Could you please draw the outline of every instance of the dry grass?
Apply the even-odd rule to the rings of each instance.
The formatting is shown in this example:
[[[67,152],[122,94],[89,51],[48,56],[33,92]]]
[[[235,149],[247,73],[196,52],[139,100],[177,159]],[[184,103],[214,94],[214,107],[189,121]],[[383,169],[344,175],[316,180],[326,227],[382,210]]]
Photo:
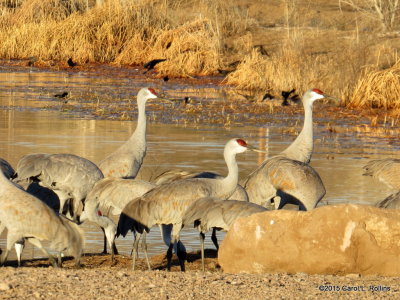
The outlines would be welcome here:
[[[357,83],[360,76],[366,74],[365,70],[380,71],[392,66],[398,57],[396,39],[383,37],[377,32],[368,31],[374,26],[355,11],[340,9],[337,3],[321,0],[311,5],[309,1],[293,0],[263,2],[247,0],[224,1],[220,0],[191,0],[185,1],[145,0],[129,1],[109,0],[97,7],[94,0],[7,0],[0,3],[0,57],[24,59],[34,56],[41,61],[66,61],[69,57],[81,64],[92,62],[111,63],[121,65],[140,65],[155,58],[167,58],[165,62],[157,65],[158,76],[184,77],[219,74],[219,70],[231,70],[233,61],[239,62],[238,66],[224,81],[248,93],[275,92],[295,88],[300,93],[312,87],[318,87],[324,91],[349,101],[355,87],[358,94],[362,92],[369,97],[370,89],[365,90],[365,84]],[[394,102],[396,94],[387,94],[387,102]],[[398,106],[380,104],[376,106],[389,108]]]
[[[350,107],[357,107],[362,108],[366,107],[371,108],[398,109],[400,108],[400,61],[392,67],[382,71],[378,71],[366,72],[364,76],[362,76],[358,82],[348,105]]]

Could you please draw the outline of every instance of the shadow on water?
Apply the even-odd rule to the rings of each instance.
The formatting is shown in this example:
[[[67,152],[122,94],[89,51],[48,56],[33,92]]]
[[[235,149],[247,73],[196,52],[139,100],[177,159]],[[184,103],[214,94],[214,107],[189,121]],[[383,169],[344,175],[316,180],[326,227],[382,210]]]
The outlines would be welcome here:
[[[136,104],[132,100],[138,88],[149,85],[155,86],[172,97],[189,96],[198,101],[225,101],[227,90],[218,86],[216,80],[195,85],[182,81],[163,83],[159,79],[139,77],[133,70],[120,76],[113,75],[114,70],[103,69],[97,73],[61,72],[5,68],[0,68],[0,156],[10,162],[14,167],[22,156],[31,153],[72,153],[89,159],[97,163],[125,141],[134,131],[136,123]],[[230,138],[241,137],[257,147],[267,149],[270,155],[277,154],[288,146],[302,127],[302,109],[295,116],[269,115],[265,122],[257,126],[229,124],[231,126],[193,124],[178,122],[162,123],[163,118],[154,115],[166,115],[171,119],[177,111],[167,104],[150,104],[148,111],[148,151],[139,177],[148,180],[169,169],[178,169],[190,171],[211,171],[226,175],[226,168],[222,154],[224,145]],[[356,133],[330,133],[321,119],[315,119],[314,155],[311,164],[319,173],[326,187],[327,193],[321,204],[350,203],[372,204],[391,193],[386,187],[370,178],[362,176],[362,166],[370,159],[396,156],[400,146],[385,138],[364,136]],[[93,224],[88,223],[83,225],[86,235],[86,252],[101,252],[103,245],[102,231]],[[240,178],[244,179],[266,157],[261,154],[247,152],[237,156],[240,172]],[[148,237],[150,255],[164,253],[165,247],[161,242],[159,229],[155,226]],[[115,120],[109,115],[104,119],[98,117],[103,106],[118,105],[128,116],[127,121]],[[199,249],[198,233],[191,228],[183,228],[182,240],[189,251]],[[129,254],[132,246],[132,234],[125,239],[117,239],[117,246],[122,254]],[[39,250],[27,248],[24,252],[24,258],[41,257]],[[67,104],[53,95],[68,91]],[[289,132],[284,121],[289,119],[294,124]],[[211,240],[206,236],[206,248],[214,249]],[[73,103],[74,109],[68,110],[69,101]],[[83,103],[98,107],[88,109]],[[4,233],[0,245],[5,246]],[[252,119],[252,114],[241,117]],[[220,241],[224,233],[218,233]],[[206,118],[207,112],[202,117]]]

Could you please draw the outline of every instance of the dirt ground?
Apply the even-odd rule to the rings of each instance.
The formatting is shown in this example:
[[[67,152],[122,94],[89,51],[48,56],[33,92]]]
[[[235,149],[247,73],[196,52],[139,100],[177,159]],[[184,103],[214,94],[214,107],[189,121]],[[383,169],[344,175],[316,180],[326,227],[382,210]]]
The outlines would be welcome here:
[[[0,299],[128,299],[132,298],[141,299],[312,299],[316,298],[337,299],[394,299],[400,296],[400,287],[397,278],[372,276],[361,277],[357,274],[351,274],[346,276],[293,274],[224,274],[217,264],[216,251],[209,249],[206,253],[206,272],[200,271],[201,261],[199,253],[188,253],[187,272],[181,273],[177,264],[173,265],[171,273],[166,271],[166,260],[163,254],[151,257],[152,271],[147,271],[145,262],[141,258],[137,263],[137,270],[132,271],[131,259],[126,256],[116,255],[116,263],[111,265],[110,255],[86,254],[82,260],[82,268],[78,269],[73,267],[73,260],[65,260],[63,268],[56,269],[50,266],[47,260],[25,261],[23,267],[17,269],[14,261],[9,262],[6,266],[1,268],[0,277]]]

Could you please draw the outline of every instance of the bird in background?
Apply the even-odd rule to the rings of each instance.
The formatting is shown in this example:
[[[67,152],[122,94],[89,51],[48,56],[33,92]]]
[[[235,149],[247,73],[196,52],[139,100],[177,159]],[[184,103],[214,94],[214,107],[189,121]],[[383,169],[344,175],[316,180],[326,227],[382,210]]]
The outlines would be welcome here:
[[[157,64],[158,64],[167,60],[168,59],[154,59],[144,64],[144,66],[143,66],[146,70],[146,71],[142,73],[145,74],[151,70],[153,70]]]
[[[188,208],[183,216],[182,227],[192,225],[199,231],[200,237],[201,248],[202,270],[205,271],[204,258],[204,243],[205,235],[211,228],[214,232],[218,230],[229,231],[234,222],[239,218],[251,215],[257,213],[267,211],[267,208],[253,203],[235,200],[221,200],[217,198],[207,197],[194,201]],[[216,248],[218,251],[219,247],[216,237],[213,241]]]
[[[138,245],[142,235],[148,233],[153,226],[158,224],[172,224],[172,239],[167,252],[167,270],[171,269],[172,251],[174,245],[180,241],[180,233],[182,226],[182,219],[185,212],[190,205],[195,201],[201,198],[208,197],[215,197],[222,200],[229,198],[233,194],[238,182],[238,166],[236,160],[236,154],[250,150],[259,151],[249,145],[243,139],[230,139],[224,147],[224,158],[228,168],[228,174],[226,177],[213,179],[209,178],[192,178],[175,181],[171,183],[159,185],[142,196],[128,203],[122,212],[118,223],[117,236],[121,235],[124,236],[130,231],[136,232],[138,236],[134,242],[133,269],[134,267]],[[177,254],[182,272],[185,270],[186,251],[177,246]],[[147,258],[147,249],[144,245],[143,249]],[[149,261],[147,266],[150,268]]]
[[[142,88],[137,95],[138,115],[138,119],[135,131],[134,132],[129,139],[116,150],[100,162],[99,166],[105,177],[130,178],[135,178],[139,171],[146,153],[146,118],[145,107],[147,100],[157,98],[157,95],[154,89],[150,88]]]

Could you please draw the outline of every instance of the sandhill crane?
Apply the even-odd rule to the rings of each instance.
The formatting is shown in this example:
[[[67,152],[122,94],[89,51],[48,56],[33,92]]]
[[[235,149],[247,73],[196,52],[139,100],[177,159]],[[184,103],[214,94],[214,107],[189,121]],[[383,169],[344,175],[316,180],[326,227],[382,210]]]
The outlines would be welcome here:
[[[181,170],[169,170],[164,172],[156,177],[153,181],[158,185],[168,183],[178,180],[190,178],[213,178],[211,179],[220,178],[224,177],[214,172],[189,172]],[[249,201],[247,193],[242,186],[238,184],[235,190],[230,199],[234,199],[244,201]]]
[[[192,178],[175,181],[169,184],[164,184],[156,187],[141,197],[129,202],[122,212],[118,224],[117,235],[126,236],[129,230],[137,232],[139,236],[134,243],[133,267],[134,269],[138,244],[142,234],[149,232],[150,228],[157,224],[172,224],[172,239],[167,252],[167,269],[170,271],[173,246],[179,241],[179,236],[182,225],[182,221],[183,215],[189,205],[198,199],[206,197],[215,197],[219,199],[224,200],[230,197],[236,188],[238,181],[238,166],[236,160],[236,154],[241,153],[249,149],[257,151],[241,139],[232,139],[225,145],[224,152],[224,158],[228,168],[228,175],[223,178],[212,179],[208,178]],[[184,264],[186,253],[178,246],[177,253],[182,271],[186,270]],[[144,250],[147,258],[147,250],[145,246]]]
[[[137,126],[134,132],[128,140],[115,151],[100,162],[99,167],[102,171],[105,177],[135,178],[141,166],[146,153],[146,122],[145,105],[147,100],[157,98],[156,92],[151,88],[142,88],[138,93],[137,97],[138,113],[138,117]]]
[[[144,194],[156,186],[156,185],[146,181],[134,179],[128,179],[108,177],[98,181],[93,188],[88,194],[85,201],[85,208],[80,218],[80,221],[90,220],[100,226],[104,233],[104,249],[103,253],[107,253],[107,241],[110,247],[112,256],[112,260],[114,260],[114,242],[116,231],[116,224],[109,218],[110,214],[119,215],[124,207],[132,200]]]
[[[318,89],[313,88],[305,92],[302,98],[304,110],[304,122],[303,127],[300,133],[291,145],[275,157],[270,158],[265,161],[254,171],[249,175],[245,182],[245,188],[249,197],[249,201],[266,206],[273,198],[274,200],[276,209],[281,208],[287,203],[294,203],[299,204],[300,209],[304,209],[308,210],[315,207],[325,194],[325,188],[317,172],[311,167],[307,165],[310,162],[313,150],[313,133],[312,106],[315,100],[326,98],[339,100],[331,96],[325,94]],[[297,174],[297,176],[292,175]]]
[[[204,241],[205,235],[212,227],[213,231],[218,230],[228,231],[236,219],[267,210],[267,208],[253,203],[234,200],[221,200],[214,198],[208,197],[197,200],[190,205],[186,211],[183,218],[183,226],[187,226],[193,224],[195,228],[197,228],[200,234],[201,249],[202,267],[204,272]],[[219,248],[217,240],[213,240],[213,241],[218,251]]]
[[[76,266],[79,266],[83,247],[84,238],[83,231],[74,223],[62,217],[56,215],[48,206],[38,199],[19,188],[11,182],[0,171],[0,233],[7,227],[7,245],[5,250],[0,257],[0,264],[4,264],[13,245],[19,240],[24,238],[47,255],[54,266],[61,266],[61,252],[68,252],[75,257],[76,262]],[[54,258],[41,244],[42,241],[50,241],[49,247],[58,252],[58,264]]]
[[[363,176],[371,176],[377,179],[387,185],[391,189],[396,191],[396,193],[390,195],[383,200],[374,205],[381,208],[392,208],[396,209],[400,208],[400,159],[387,158],[385,159],[372,160],[363,167],[364,171]]]
[[[78,212],[82,207],[87,194],[98,180],[102,179],[103,175],[99,168],[92,162],[84,158],[71,154],[44,154],[30,154],[25,156],[18,162],[15,181],[18,183],[25,182],[39,181],[41,186],[51,189],[58,195],[60,202],[60,213],[62,213],[64,208],[64,204],[66,200],[71,199],[72,213],[74,219],[78,218]]]
[[[323,93],[323,92],[318,89],[313,88],[305,92],[302,98],[302,102],[304,109],[304,123],[301,132],[288,148],[281,152],[281,154],[291,159],[297,160],[308,164],[310,162],[313,150],[313,129],[312,108],[314,101],[325,98],[329,98],[336,99]]]
[[[282,208],[285,204],[290,203],[299,205],[300,210],[310,210],[316,207],[317,203],[322,199],[326,192],[325,188],[321,179],[317,172],[309,165],[299,161],[294,160],[278,155],[267,160],[248,176],[245,184],[245,188],[249,196],[250,202],[262,205],[267,206],[270,200],[274,198],[276,210]],[[276,201],[277,195],[281,201]]]

